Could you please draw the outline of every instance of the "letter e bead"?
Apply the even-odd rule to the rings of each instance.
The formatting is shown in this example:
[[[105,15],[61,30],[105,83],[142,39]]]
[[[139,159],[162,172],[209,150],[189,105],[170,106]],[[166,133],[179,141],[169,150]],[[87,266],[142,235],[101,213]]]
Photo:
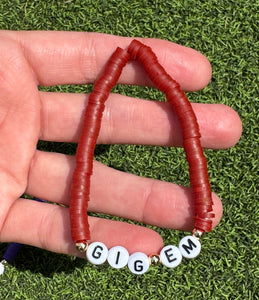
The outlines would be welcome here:
[[[169,268],[174,268],[176,267],[181,263],[182,259],[182,255],[178,247],[171,245],[167,245],[161,250],[160,254],[160,258],[163,265]]]

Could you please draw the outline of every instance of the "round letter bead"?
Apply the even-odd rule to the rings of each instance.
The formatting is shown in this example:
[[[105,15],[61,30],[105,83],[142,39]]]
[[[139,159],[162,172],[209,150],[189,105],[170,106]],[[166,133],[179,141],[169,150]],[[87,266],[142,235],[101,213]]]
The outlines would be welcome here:
[[[113,268],[117,268],[117,269],[125,267],[127,265],[129,258],[129,254],[127,250],[123,247],[119,246],[114,246],[116,247],[111,248],[108,253],[108,259],[107,257],[108,262]]]
[[[0,263],[0,275],[2,275],[4,273],[5,267],[3,263]]]
[[[147,255],[143,253],[139,252],[136,252],[129,256],[128,266],[131,272],[138,275],[144,274],[149,268],[149,259]]]
[[[198,239],[192,236],[186,236],[181,240],[179,244],[179,248],[181,252],[182,256],[183,256],[186,258],[195,258],[199,254],[201,249],[201,245]]]
[[[160,254],[160,258],[163,265],[169,268],[174,268],[176,267],[181,263],[182,259],[182,255],[178,247],[171,245],[167,245],[161,250]]]
[[[93,264],[98,265],[103,264],[106,260],[108,256],[108,249],[105,244],[104,244],[100,242],[94,242],[89,245],[89,246],[86,253],[87,259]]]

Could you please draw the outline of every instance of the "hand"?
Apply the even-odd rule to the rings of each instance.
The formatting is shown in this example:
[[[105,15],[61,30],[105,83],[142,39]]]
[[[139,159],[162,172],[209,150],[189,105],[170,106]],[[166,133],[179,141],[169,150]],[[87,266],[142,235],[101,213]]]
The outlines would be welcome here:
[[[17,242],[47,249],[56,252],[77,255],[74,245],[70,237],[70,227],[67,207],[32,201],[20,198],[23,193],[68,206],[72,175],[75,164],[74,157],[61,154],[43,152],[36,150],[38,140],[69,142],[77,142],[83,109],[87,102],[87,95],[38,92],[38,85],[77,84],[92,83],[95,79],[117,46],[126,48],[132,39],[93,33],[49,32],[22,32],[0,31],[0,206],[0,242]],[[173,184],[139,177],[113,170],[95,161],[91,189],[91,200],[89,204],[89,211],[111,214],[163,227],[184,230],[191,230],[193,225],[191,189]],[[108,99],[98,143],[122,143],[164,145],[181,145],[181,139],[178,121],[167,103],[153,102],[111,94]],[[145,43],[151,46],[166,69],[181,85],[183,89],[191,91],[202,88],[209,82],[211,75],[211,67],[206,58],[196,51],[163,40],[145,39]],[[242,131],[240,119],[234,111],[226,106],[218,104],[193,104],[200,126],[203,147],[218,148],[226,148],[234,145],[238,140]],[[109,247],[116,245],[125,246],[130,252],[137,251],[149,253],[158,251],[163,245],[161,237],[153,231],[142,227],[93,217],[89,217],[92,239],[102,241]],[[131,63],[126,66],[120,79],[120,83],[150,85],[149,81],[139,65]],[[218,224],[222,215],[222,206],[218,197],[213,193],[215,217],[214,226]]]

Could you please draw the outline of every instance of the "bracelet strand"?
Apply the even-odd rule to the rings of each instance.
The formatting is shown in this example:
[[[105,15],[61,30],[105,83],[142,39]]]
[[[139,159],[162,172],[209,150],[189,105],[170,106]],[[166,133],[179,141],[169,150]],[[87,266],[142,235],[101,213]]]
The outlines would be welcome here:
[[[144,274],[149,268],[150,264],[156,264],[160,262],[169,268],[173,268],[179,265],[183,257],[194,258],[200,253],[201,247],[199,240],[203,233],[212,231],[212,221],[214,217],[212,196],[207,169],[207,163],[201,146],[199,126],[194,112],[190,103],[176,81],[168,75],[164,68],[160,65],[156,56],[152,49],[137,40],[133,40],[127,50],[117,48],[109,60],[102,75],[96,82],[85,111],[85,117],[76,155],[76,167],[73,176],[72,183],[70,207],[71,236],[78,250],[86,253],[87,259],[94,264],[101,264],[107,261],[113,268],[121,268],[127,265],[134,274]],[[92,174],[94,150],[100,129],[102,116],[109,93],[118,80],[123,68],[130,59],[136,60],[141,63],[146,72],[157,88],[165,94],[167,100],[172,106],[181,124],[184,148],[189,166],[190,181],[194,200],[194,224],[193,235],[188,235],[181,240],[178,246],[167,245],[158,253],[147,255],[138,251],[130,255],[124,247],[116,246],[108,250],[105,244],[98,242],[89,243],[91,238],[87,214],[87,209],[90,192],[90,179]]]

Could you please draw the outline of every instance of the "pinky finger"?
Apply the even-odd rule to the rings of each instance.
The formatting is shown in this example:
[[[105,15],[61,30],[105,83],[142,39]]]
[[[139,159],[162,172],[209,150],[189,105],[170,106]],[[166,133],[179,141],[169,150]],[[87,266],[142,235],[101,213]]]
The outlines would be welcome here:
[[[76,249],[70,235],[69,213],[68,208],[46,203],[40,203],[20,198],[15,202],[10,211],[0,236],[0,241],[5,242],[15,242],[23,244],[30,245],[57,253],[61,253],[83,257]],[[157,252],[163,247],[163,241],[159,234],[154,231],[147,228],[126,223],[93,217],[89,217],[89,221],[91,230],[92,238],[91,242],[96,241],[101,241],[109,248],[118,245],[125,247],[131,253],[139,251],[147,254]]]

